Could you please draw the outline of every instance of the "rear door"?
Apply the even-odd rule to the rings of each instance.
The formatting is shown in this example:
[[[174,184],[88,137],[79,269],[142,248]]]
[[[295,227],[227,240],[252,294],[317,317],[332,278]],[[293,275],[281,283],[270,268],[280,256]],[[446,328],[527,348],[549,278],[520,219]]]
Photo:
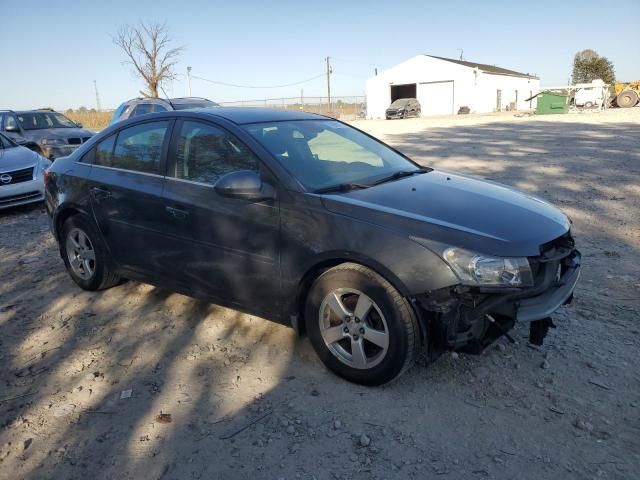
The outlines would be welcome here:
[[[216,182],[225,174],[240,170],[259,171],[264,181],[275,184],[275,179],[258,158],[241,140],[220,125],[200,120],[187,118],[176,122],[170,150],[164,194],[164,207],[168,220],[166,232],[173,243],[164,260],[187,288],[203,292],[227,302],[239,304],[254,311],[278,312],[280,284],[279,273],[279,209],[275,200],[256,202],[219,196],[214,189]]]
[[[166,221],[163,206],[162,194],[166,164],[165,159],[173,120],[163,119],[141,123],[122,129],[99,143],[92,152],[93,159],[89,185],[93,212],[100,229],[115,260],[120,266],[133,271],[162,274],[163,226]]]

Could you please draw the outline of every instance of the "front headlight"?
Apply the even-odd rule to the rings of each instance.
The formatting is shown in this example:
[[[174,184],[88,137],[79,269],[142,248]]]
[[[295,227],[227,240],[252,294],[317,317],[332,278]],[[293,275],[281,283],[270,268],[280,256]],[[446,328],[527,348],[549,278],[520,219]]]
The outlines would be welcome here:
[[[480,286],[524,287],[533,285],[533,277],[527,257],[495,257],[474,252],[459,248],[448,248],[443,253],[443,257],[464,285]]]
[[[63,139],[56,138],[50,139],[46,139],[46,138],[41,140],[42,145],[50,146],[54,146],[65,145],[68,143]]]

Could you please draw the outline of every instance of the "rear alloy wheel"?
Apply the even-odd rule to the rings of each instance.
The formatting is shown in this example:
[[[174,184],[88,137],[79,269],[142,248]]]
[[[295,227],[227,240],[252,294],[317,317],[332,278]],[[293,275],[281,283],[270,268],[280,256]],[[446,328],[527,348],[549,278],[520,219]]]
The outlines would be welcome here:
[[[78,228],[74,228],[69,231],[66,240],[66,251],[68,256],[68,260],[73,273],[83,280],[90,280],[95,273],[96,258],[93,246],[89,238],[85,232]]]
[[[347,380],[366,385],[378,385],[386,383],[399,376],[411,366],[417,353],[418,343],[418,328],[415,314],[406,300],[391,284],[375,272],[359,264],[346,263],[326,271],[314,282],[307,300],[305,319],[310,340],[316,352],[327,367]]]
[[[638,102],[638,94],[633,90],[624,90],[617,96],[616,101],[617,105],[622,108],[630,108],[635,106]]]
[[[91,222],[81,215],[74,215],[65,221],[62,231],[60,248],[62,257],[68,272],[76,284],[86,290],[99,290],[108,288],[117,284],[121,280],[114,272],[108,259],[107,252],[97,231]]]

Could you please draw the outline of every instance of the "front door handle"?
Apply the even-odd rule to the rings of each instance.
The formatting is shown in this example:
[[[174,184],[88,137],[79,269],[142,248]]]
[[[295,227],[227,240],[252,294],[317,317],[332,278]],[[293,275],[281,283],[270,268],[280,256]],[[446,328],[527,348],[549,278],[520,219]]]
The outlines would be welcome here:
[[[166,206],[165,209],[167,213],[171,214],[174,218],[182,220],[188,217],[189,213],[188,211],[176,208],[170,206]]]
[[[93,196],[96,200],[104,200],[112,197],[112,193],[107,189],[103,187],[91,187],[91,192]]]

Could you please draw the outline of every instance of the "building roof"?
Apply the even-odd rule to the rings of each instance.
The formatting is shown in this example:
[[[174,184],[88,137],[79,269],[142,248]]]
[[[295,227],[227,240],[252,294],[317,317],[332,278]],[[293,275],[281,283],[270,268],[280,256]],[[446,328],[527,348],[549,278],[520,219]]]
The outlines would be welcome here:
[[[523,73],[503,68],[492,65],[473,62],[442,57],[431,55],[426,55],[426,56],[437,59],[454,63],[472,68],[477,68],[485,72],[493,74],[513,76],[523,77],[528,78],[537,79],[538,77],[531,75],[527,73]]]

